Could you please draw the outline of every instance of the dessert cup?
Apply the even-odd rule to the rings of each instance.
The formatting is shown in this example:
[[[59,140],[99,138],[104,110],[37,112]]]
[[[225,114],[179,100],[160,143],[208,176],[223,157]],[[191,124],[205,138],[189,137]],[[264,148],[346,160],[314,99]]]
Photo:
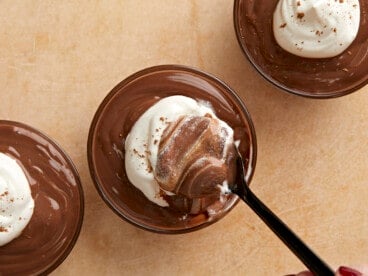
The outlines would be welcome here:
[[[126,175],[124,161],[124,141],[136,120],[151,106],[161,98],[174,95],[183,95],[199,100],[210,102],[217,116],[228,123],[234,130],[236,140],[240,140],[239,148],[246,162],[246,174],[247,182],[250,182],[253,174],[256,160],[256,140],[254,128],[249,114],[245,106],[236,93],[220,80],[199,70],[187,67],[175,65],[161,65],[142,70],[130,76],[115,86],[99,106],[91,124],[88,140],[88,157],[90,172],[96,188],[102,198],[111,209],[122,218],[136,226],[159,233],[186,233],[207,226],[217,221],[230,211],[238,201],[237,195],[229,195],[223,207],[215,214],[210,216],[203,213],[196,215],[179,214],[169,207],[160,207],[146,198],[143,193],[130,183]]]
[[[239,0],[234,0],[234,25],[237,38],[243,52],[255,69],[268,81],[277,87],[287,92],[298,95],[313,98],[333,98],[343,96],[353,92],[365,86],[368,82],[368,1],[360,1],[361,14],[359,31],[356,38],[346,51],[332,58],[313,59],[300,57],[289,53],[282,49],[277,43],[273,34],[273,13],[277,4],[278,0],[259,0],[255,1]]]
[[[18,122],[0,120],[0,152],[14,158],[24,171],[30,185],[32,196],[35,202],[33,216],[21,235],[8,243],[0,247],[0,275],[46,275],[50,273],[61,264],[71,251],[75,244],[79,235],[83,219],[84,205],[84,198],[80,179],[76,169],[69,157],[53,140],[34,128]]]

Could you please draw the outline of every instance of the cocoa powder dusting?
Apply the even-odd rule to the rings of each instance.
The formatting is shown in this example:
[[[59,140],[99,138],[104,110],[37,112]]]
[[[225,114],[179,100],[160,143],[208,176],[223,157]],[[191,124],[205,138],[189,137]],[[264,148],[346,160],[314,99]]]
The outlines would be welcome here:
[[[300,19],[301,19],[306,15],[302,12],[298,12],[297,14],[297,18]]]
[[[0,197],[3,197],[8,195],[9,193],[10,192],[7,191],[3,192],[1,195],[0,193]]]
[[[0,232],[9,232],[7,231],[9,230],[4,227],[0,226]]]

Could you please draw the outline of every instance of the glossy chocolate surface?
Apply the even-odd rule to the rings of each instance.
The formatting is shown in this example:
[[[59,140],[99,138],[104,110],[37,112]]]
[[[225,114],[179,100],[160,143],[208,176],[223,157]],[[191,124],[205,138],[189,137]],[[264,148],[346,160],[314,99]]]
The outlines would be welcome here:
[[[204,100],[211,103],[217,116],[228,123],[234,130],[236,140],[241,140],[240,149],[246,161],[247,177],[248,183],[252,177],[256,156],[256,144],[254,130],[247,111],[242,103],[234,93],[224,84],[218,80],[204,73],[181,66],[168,65],[149,68],[134,74],[116,86],[104,100],[97,111],[91,126],[88,143],[88,153],[90,170],[97,189],[104,200],[119,216],[136,225],[148,230],[164,233],[178,233],[192,231],[216,221],[232,208],[238,200],[236,196],[232,195],[227,198],[225,206],[221,207],[216,215],[210,216],[204,212],[197,215],[184,215],[173,208],[167,207],[161,207],[150,201],[136,188],[127,179],[124,166],[124,140],[135,122],[147,109],[161,98],[173,95],[182,95],[191,97],[198,100]]]
[[[349,48],[341,54],[333,58],[317,59],[302,58],[289,53],[282,49],[277,43],[273,34],[273,13],[277,4],[278,0],[235,0],[234,9],[234,23],[239,43],[249,60],[261,74],[269,81],[279,87],[289,92],[303,96],[319,98],[327,98],[336,97],[348,94],[355,91],[368,83],[368,1],[360,1],[361,14],[360,27],[357,37]]]
[[[226,181],[234,184],[236,171],[236,153],[235,146],[227,147],[226,140],[231,135],[220,125],[219,120],[215,119],[209,116],[183,116],[178,120],[168,124],[162,135],[157,156],[156,171],[155,177],[160,186],[165,190],[176,194],[180,194],[190,199],[206,197],[213,194],[220,194],[218,187]]]
[[[0,120],[0,151],[16,159],[24,171],[30,184],[31,190],[35,203],[34,213],[29,223],[20,236],[0,248],[0,275],[36,275],[49,273],[62,263],[73,247],[79,234],[82,222],[83,212],[83,193],[79,177],[73,164],[63,151],[50,139],[35,129],[20,123]]]

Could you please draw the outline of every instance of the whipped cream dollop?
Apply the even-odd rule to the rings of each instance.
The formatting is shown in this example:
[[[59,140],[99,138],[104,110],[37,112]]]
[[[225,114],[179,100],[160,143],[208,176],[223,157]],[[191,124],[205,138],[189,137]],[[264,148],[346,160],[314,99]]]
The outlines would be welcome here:
[[[5,245],[20,235],[29,222],[33,214],[34,206],[34,201],[31,194],[29,183],[22,169],[14,159],[0,152],[0,246]]]
[[[174,170],[180,166],[179,162],[170,163],[171,154],[165,151],[177,146],[177,137],[186,125],[186,123],[190,124],[193,129],[206,128],[212,120],[216,120],[215,126],[210,129],[215,129],[219,128],[222,133],[221,137],[223,149],[220,154],[225,153],[230,145],[234,145],[232,128],[223,121],[217,118],[209,103],[198,101],[186,96],[175,95],[161,99],[143,113],[133,126],[125,141],[125,167],[128,178],[133,185],[143,192],[144,195],[151,201],[161,206],[165,207],[169,205],[162,195],[174,195],[176,191],[175,187],[170,188],[172,179],[177,179]],[[167,144],[167,139],[173,139],[175,143],[159,150],[161,142]],[[157,180],[158,180],[169,179],[166,183],[167,189],[163,189]],[[198,165],[201,161],[208,162],[213,157],[211,157],[205,160],[198,160]],[[172,171],[168,174],[163,174],[162,169]],[[198,120],[197,117],[210,118],[209,120]],[[188,157],[180,158],[172,156],[182,161]],[[162,158],[164,158],[165,165],[163,167]],[[188,154],[182,151],[178,154]],[[180,174],[184,173],[179,168]],[[212,132],[208,130],[208,135]],[[193,144],[198,144],[196,140]],[[191,187],[190,191],[195,191]],[[202,123],[207,125],[203,127]]]
[[[359,29],[360,21],[360,9],[359,0],[280,0],[277,5],[273,17],[273,26],[274,36],[278,44],[285,50],[295,55],[308,58],[326,58],[333,57],[340,54],[349,47],[356,37]]]

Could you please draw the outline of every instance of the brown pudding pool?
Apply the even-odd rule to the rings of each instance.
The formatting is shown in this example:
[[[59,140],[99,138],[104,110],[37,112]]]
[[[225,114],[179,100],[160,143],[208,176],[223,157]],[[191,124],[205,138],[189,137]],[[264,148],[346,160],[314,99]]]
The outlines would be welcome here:
[[[240,140],[239,150],[246,161],[247,180],[249,184],[253,174],[256,158],[256,141],[254,129],[248,112],[240,99],[230,88],[218,79],[198,70],[182,66],[172,65],[163,65],[146,69],[132,75],[117,85],[106,97],[98,108],[91,125],[88,142],[88,157],[91,175],[98,191],[109,207],[122,218],[135,225],[145,229],[161,233],[180,233],[192,231],[208,225],[220,219],[237,204],[238,198],[234,195],[228,195],[213,215],[205,211],[195,214],[187,213],[172,207],[162,207],[152,202],[138,189],[129,181],[125,169],[125,151],[124,142],[132,127],[140,116],[150,107],[161,99],[169,96],[180,95],[211,103],[214,111],[218,118],[226,122],[234,131],[234,140]]]
[[[368,1],[360,1],[361,16],[358,34],[356,38],[349,48],[339,55],[332,58],[314,59],[299,57],[289,53],[282,49],[277,43],[274,37],[273,30],[273,13],[279,0],[235,0],[234,5],[234,24],[238,40],[241,47],[246,56],[257,70],[264,78],[285,91],[302,96],[317,98],[330,98],[342,96],[351,93],[364,86],[368,83]]]
[[[16,160],[24,171],[30,185],[31,191],[35,204],[33,215],[30,221],[20,236],[0,248],[0,275],[44,275],[49,273],[62,263],[72,249],[78,237],[82,223],[84,205],[82,188],[77,171],[69,158],[58,145],[42,133],[22,123],[0,120],[0,151]]]

